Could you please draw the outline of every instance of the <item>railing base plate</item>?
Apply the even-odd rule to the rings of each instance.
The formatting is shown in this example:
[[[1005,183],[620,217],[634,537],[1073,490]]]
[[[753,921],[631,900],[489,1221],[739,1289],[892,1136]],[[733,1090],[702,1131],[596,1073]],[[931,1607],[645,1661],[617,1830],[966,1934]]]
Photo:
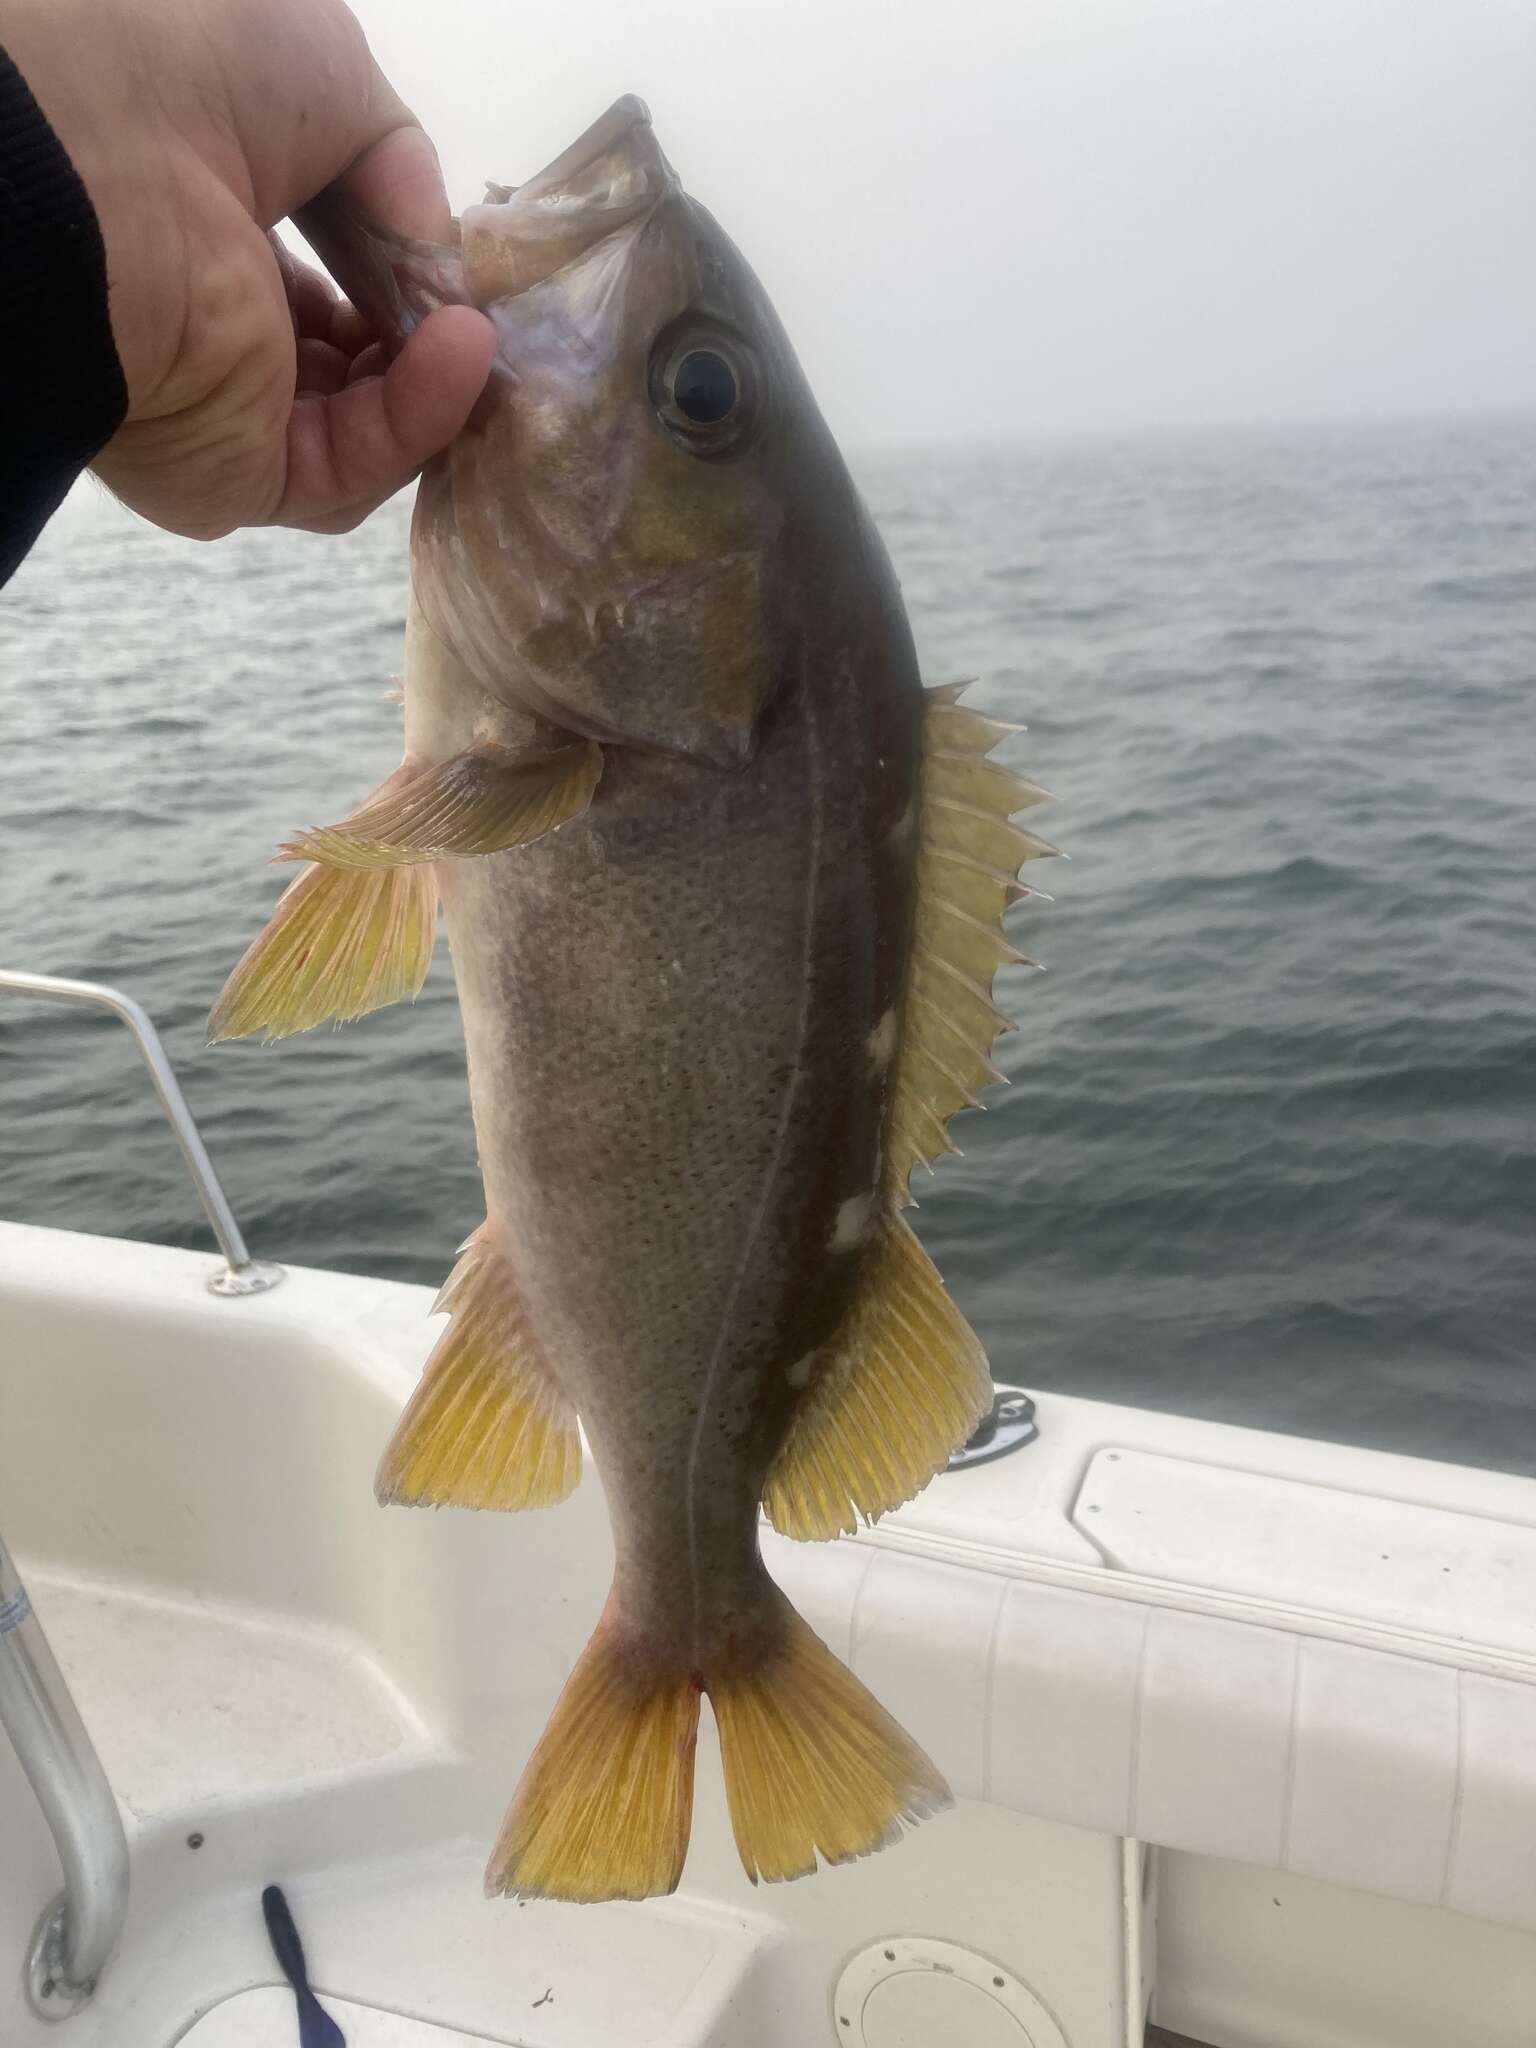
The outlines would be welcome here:
[[[208,1291],[225,1298],[255,1295],[268,1291],[280,1284],[286,1276],[284,1267],[273,1263],[252,1260],[242,1267],[225,1266],[209,1276],[206,1283]]]
[[[61,2021],[75,2015],[91,1998],[96,1990],[94,1981],[82,1986],[70,1985],[64,1977],[64,1943],[66,1919],[66,1899],[61,1896],[48,1907],[39,1922],[28,1954],[26,1977],[28,1999],[34,2013],[47,2022]]]

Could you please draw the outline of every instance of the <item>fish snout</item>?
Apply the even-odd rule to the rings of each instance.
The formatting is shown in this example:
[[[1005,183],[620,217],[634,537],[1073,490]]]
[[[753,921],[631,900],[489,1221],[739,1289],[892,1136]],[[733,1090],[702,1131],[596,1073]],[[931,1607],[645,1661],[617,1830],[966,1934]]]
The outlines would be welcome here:
[[[518,188],[488,187],[497,197],[464,211],[461,224],[465,276],[471,297],[482,308],[515,297],[575,262],[595,245],[652,210],[677,181],[655,138],[646,104],[633,94],[620,99],[581,137],[532,180]]]

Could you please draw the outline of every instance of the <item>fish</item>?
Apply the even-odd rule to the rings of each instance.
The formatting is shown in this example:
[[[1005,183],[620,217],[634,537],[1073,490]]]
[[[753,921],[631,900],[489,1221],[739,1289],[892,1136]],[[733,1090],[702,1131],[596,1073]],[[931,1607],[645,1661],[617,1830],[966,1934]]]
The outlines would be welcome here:
[[[964,684],[925,690],[892,565],[761,283],[664,157],[643,101],[627,96],[526,185],[492,187],[441,247],[389,237],[331,193],[300,221],[353,302],[396,344],[437,304],[473,303],[496,325],[497,358],[477,413],[420,478],[412,523],[402,765],[337,824],[298,831],[280,855],[305,864],[214,1007],[211,1038],[283,1034],[364,1014],[420,989],[441,907],[457,981],[486,1210],[436,1304],[449,1318],[378,1467],[380,1502],[518,1511],[562,1501],[579,1482],[583,1429],[606,1494],[616,1556],[610,1595],[521,1776],[486,1871],[487,1894],[588,1901],[667,1894],[684,1870],[702,1699],[713,1708],[734,1840],[752,1882],[787,1880],[876,1851],[951,1799],[936,1766],[794,1610],[763,1562],[759,1517],[796,1540],[848,1534],[919,1493],[991,1407],[988,1360],[904,1216],[912,1174],[952,1148],[949,1120],[996,1080],[994,971],[1023,959],[1002,928],[1025,862],[1056,850],[1013,819],[1047,792],[990,758],[1011,729],[962,703]]]

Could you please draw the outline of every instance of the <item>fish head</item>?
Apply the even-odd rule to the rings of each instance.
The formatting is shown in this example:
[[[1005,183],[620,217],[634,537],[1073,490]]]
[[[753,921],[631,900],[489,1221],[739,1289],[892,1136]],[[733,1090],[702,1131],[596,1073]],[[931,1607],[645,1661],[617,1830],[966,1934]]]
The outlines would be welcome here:
[[[469,426],[423,479],[412,548],[417,596],[430,622],[483,684],[591,737],[675,750],[732,765],[751,757],[760,718],[797,645],[797,513],[838,459],[762,286],[711,216],[687,196],[660,149],[643,102],[627,97],[527,186],[497,189],[461,217],[463,293],[493,320],[499,344],[488,390]]]

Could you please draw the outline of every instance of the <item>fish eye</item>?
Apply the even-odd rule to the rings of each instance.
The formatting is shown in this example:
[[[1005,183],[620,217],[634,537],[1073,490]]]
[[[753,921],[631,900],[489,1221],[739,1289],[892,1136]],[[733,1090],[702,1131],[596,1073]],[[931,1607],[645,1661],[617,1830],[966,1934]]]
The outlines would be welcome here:
[[[738,404],[739,391],[734,370],[722,355],[711,349],[693,349],[685,355],[672,373],[672,399],[677,408],[691,423],[714,427],[727,419]]]
[[[736,336],[696,328],[662,335],[652,355],[651,396],[659,420],[675,441],[698,456],[715,457],[739,451],[756,425],[761,380],[752,353]]]

